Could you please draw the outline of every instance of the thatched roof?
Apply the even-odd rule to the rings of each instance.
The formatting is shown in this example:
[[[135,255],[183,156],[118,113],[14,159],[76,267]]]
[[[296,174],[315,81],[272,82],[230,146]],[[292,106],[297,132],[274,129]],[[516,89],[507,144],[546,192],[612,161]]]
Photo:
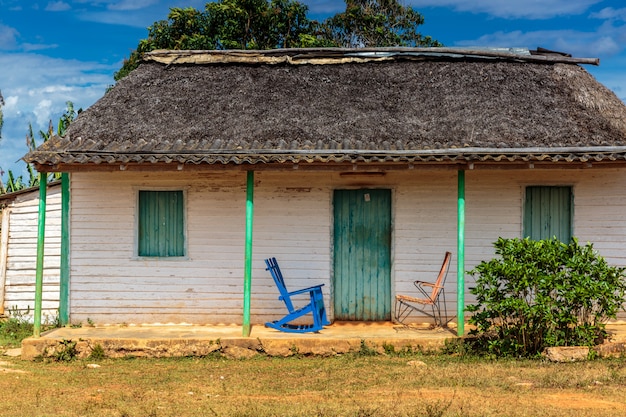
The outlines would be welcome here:
[[[40,170],[70,170],[101,166],[132,166],[136,164],[181,168],[181,164],[216,165],[311,163],[306,165],[364,162],[389,164],[424,163],[486,163],[494,161],[610,161],[626,159],[626,106],[578,64],[598,62],[551,54],[510,51],[476,51],[441,49],[339,50],[333,49],[257,51],[158,51],[148,55],[143,63],[72,123],[65,138],[55,137],[23,158],[36,164]]]

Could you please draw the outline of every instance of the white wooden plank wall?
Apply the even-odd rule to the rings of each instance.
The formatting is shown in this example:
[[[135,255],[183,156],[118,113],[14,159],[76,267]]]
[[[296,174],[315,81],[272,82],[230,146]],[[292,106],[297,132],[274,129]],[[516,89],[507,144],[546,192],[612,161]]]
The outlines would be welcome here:
[[[626,183],[626,171],[614,169],[593,169],[591,170],[535,170],[513,171],[507,175],[506,171],[501,174],[497,172],[477,173],[476,183],[487,182],[487,176],[497,183],[495,190],[503,189],[498,185],[508,184],[505,188],[510,194],[511,203],[509,207],[501,207],[502,212],[515,209],[514,199],[515,189],[519,189],[519,208],[523,207],[524,187],[534,185],[561,185],[573,187],[574,201],[574,236],[578,237],[581,244],[592,242],[596,250],[612,265],[626,266],[626,254],[624,250],[626,244],[626,204],[622,191]],[[512,224],[503,224],[502,237],[521,237],[523,214],[520,208],[519,214],[511,215]],[[482,259],[490,259],[493,255],[493,248],[482,245],[477,245],[487,252],[477,251],[467,264],[470,270]],[[468,229],[473,227],[476,223],[467,220]],[[618,315],[619,319],[625,320],[626,316],[623,312]],[[480,228],[476,229],[476,236],[485,231],[484,226],[481,232]],[[498,199],[492,199],[491,204],[498,204]],[[466,204],[471,204],[468,196]],[[471,179],[469,171],[467,177]]]
[[[538,170],[466,171],[465,270],[471,270],[482,261],[492,259],[495,255],[493,244],[499,237],[512,238],[521,237],[525,186],[534,185],[567,185],[573,187],[574,199],[574,235],[578,237],[581,244],[592,241],[595,249],[613,265],[626,266],[626,197],[622,191],[626,185],[626,173],[622,170],[602,169],[598,170]],[[414,279],[435,279],[446,246],[450,248],[453,258],[446,286],[447,309],[450,316],[455,316],[457,292],[456,204],[457,194],[456,173],[451,177],[444,173],[435,173],[432,182],[439,186],[432,193],[436,200],[444,199],[452,206],[446,209],[444,204],[439,204],[439,208],[429,205],[418,209],[420,200],[428,200],[428,188],[419,182],[409,187],[398,187],[395,211],[395,257],[394,261],[395,289],[397,293],[416,295],[412,283]],[[431,225],[438,225],[439,243],[431,241],[425,246],[430,248],[423,252],[416,252],[426,261],[418,261],[413,271],[411,264],[411,247],[419,244],[428,238],[423,235],[435,228],[428,226],[424,229],[411,223],[411,218],[416,212]],[[472,304],[475,300],[468,290],[475,283],[473,276],[465,274],[465,302]],[[450,223],[438,224],[437,218],[448,216]],[[408,321],[420,322],[425,317],[415,316]],[[626,313],[618,314],[618,319],[626,319]]]
[[[413,284],[415,280],[435,281],[446,251],[452,252],[453,256],[446,282],[446,294],[449,306],[454,305],[449,301],[456,297],[456,267],[457,181],[456,172],[444,171],[423,171],[419,170],[404,176],[404,180],[398,179],[398,183],[406,185],[398,185],[395,192],[394,201],[393,258],[393,288],[396,294],[419,296]],[[425,321],[423,314],[411,317],[409,321]]]
[[[626,187],[626,176],[622,170],[590,171],[588,175],[582,176],[574,188],[574,211],[575,221],[574,235],[579,238],[579,243],[583,244],[589,241],[593,243],[595,248],[610,264],[626,266],[626,195],[624,191]]]
[[[175,172],[158,175],[125,173],[101,174],[78,174],[72,176],[72,252],[70,300],[72,322],[83,322],[89,319],[97,323],[228,323],[238,321],[241,311],[245,225],[245,173],[211,175]],[[136,258],[135,215],[136,195],[138,189],[156,189],[185,189],[187,198],[187,259]]]
[[[435,281],[441,266],[445,252],[450,250],[452,257],[445,285],[446,310],[450,319],[456,317],[457,303],[457,226],[458,180],[456,171],[417,171],[410,174],[411,178],[400,183],[396,190],[394,232],[394,287],[396,294],[420,296],[412,283],[416,280]],[[492,244],[500,236],[519,237],[521,220],[520,187],[514,180],[516,176],[509,171],[501,172],[467,171],[466,179],[465,202],[466,206],[465,221],[465,270],[471,269],[482,260],[493,258]],[[468,288],[474,283],[472,276],[465,274],[465,303],[474,302]],[[406,322],[433,322],[425,315],[417,313],[408,318]]]
[[[120,172],[107,174],[77,173],[72,175],[71,319],[73,323],[91,320],[97,323],[241,323],[243,288],[245,229],[245,172],[188,173],[183,171],[161,174]],[[255,204],[251,319],[254,324],[281,317],[286,312],[262,259],[276,256],[291,289],[323,283],[326,306],[332,310],[332,191],[338,188],[392,188],[393,195],[392,285],[395,293],[412,293],[414,279],[435,279],[446,249],[453,253],[446,289],[449,315],[456,315],[456,269],[457,175],[455,171],[416,171],[392,172],[381,178],[342,177],[337,173],[279,173],[257,172],[255,176]],[[522,226],[523,189],[528,185],[573,185],[575,197],[575,233],[583,241],[593,241],[597,249],[613,263],[626,264],[622,248],[626,242],[625,215],[620,209],[626,202],[620,195],[626,181],[626,175],[618,170],[508,170],[504,171],[466,171],[466,271],[494,256],[493,242],[499,237],[520,237]],[[187,225],[188,259],[140,259],[135,256],[135,211],[136,191],[142,188],[185,189],[187,194]],[[473,285],[472,277],[466,274],[466,288]],[[466,302],[473,302],[466,289]]]
[[[603,170],[583,171],[585,175],[579,174],[573,190],[574,196],[574,234],[579,240],[580,245],[591,242],[598,253],[605,258],[610,265],[626,266],[626,196],[623,191],[626,187],[626,175],[624,170]],[[626,320],[626,312],[623,310],[618,313],[617,318],[622,321]]]
[[[36,270],[37,248],[39,191],[19,195],[10,207],[10,216],[3,306],[5,315],[17,313],[31,318],[34,309]],[[55,321],[58,315],[60,270],[61,214],[61,189],[59,185],[49,189],[46,201],[46,222],[42,302],[42,319],[43,323]]]
[[[265,270],[264,258],[276,257],[289,290],[294,290],[320,284],[325,284],[322,289],[329,317],[332,317],[331,286],[330,276],[331,266],[330,246],[331,238],[331,211],[328,181],[328,174],[316,174],[294,175],[287,179],[284,174],[258,173],[259,183],[255,191],[254,264],[252,292],[254,296],[252,307],[252,315],[258,317],[257,322],[279,319],[287,313],[284,303],[278,299],[278,290],[269,272]],[[303,306],[306,301],[306,297],[295,298]]]

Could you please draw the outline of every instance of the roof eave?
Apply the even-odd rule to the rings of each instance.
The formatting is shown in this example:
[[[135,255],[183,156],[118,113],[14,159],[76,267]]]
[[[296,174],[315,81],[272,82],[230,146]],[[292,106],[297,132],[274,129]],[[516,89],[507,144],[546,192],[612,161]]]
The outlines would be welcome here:
[[[178,153],[116,153],[106,152],[76,153],[68,152],[47,154],[38,152],[25,160],[34,163],[38,171],[47,172],[66,172],[85,170],[115,169],[126,170],[130,166],[137,170],[140,165],[142,170],[182,170],[194,166],[200,169],[255,169],[259,166],[272,167],[278,169],[288,166],[313,167],[317,170],[321,169],[334,170],[357,164],[363,164],[380,167],[413,166],[423,165],[429,167],[440,165],[458,166],[462,165],[545,164],[588,164],[626,162],[626,147],[554,148],[513,148],[507,149],[455,148],[443,150],[430,149],[417,151],[333,150],[297,151],[265,150],[261,152],[237,151]]]

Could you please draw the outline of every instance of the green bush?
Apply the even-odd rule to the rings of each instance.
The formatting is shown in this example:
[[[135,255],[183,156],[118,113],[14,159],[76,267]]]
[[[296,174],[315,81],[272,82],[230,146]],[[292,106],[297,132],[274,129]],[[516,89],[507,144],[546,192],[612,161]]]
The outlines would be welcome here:
[[[606,336],[605,323],[610,318],[614,318],[623,305],[626,292],[625,268],[609,266],[604,259],[595,252],[591,243],[581,247],[575,238],[568,245],[555,239],[535,241],[528,239],[500,239],[494,244],[498,258],[483,262],[469,273],[476,278],[476,286],[469,291],[476,296],[477,303],[467,307],[474,314],[468,321],[477,327],[470,333],[477,336],[479,349],[498,356],[535,356],[548,346],[592,346],[602,341]]]

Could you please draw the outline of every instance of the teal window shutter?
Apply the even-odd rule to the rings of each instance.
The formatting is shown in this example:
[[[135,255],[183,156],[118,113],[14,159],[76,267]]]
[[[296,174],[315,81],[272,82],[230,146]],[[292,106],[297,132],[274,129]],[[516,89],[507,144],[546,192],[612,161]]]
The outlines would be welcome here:
[[[549,239],[555,237],[561,241],[566,243],[570,241],[572,237],[572,223],[573,217],[572,188],[568,186],[528,186],[526,190],[524,213],[524,236],[529,237],[534,240]]]
[[[153,257],[174,257],[185,256],[184,209],[184,196],[182,191],[139,191],[138,206],[138,255]]]

